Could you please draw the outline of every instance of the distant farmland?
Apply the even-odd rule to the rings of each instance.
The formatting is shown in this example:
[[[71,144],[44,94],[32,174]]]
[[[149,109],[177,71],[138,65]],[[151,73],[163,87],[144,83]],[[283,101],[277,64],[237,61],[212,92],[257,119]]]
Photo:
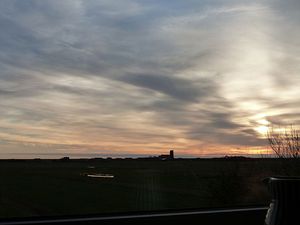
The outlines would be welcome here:
[[[181,209],[221,207],[248,205],[266,205],[269,201],[266,187],[262,182],[263,178],[273,175],[283,175],[288,172],[294,175],[300,175],[300,167],[293,162],[293,167],[285,165],[291,165],[290,161],[280,161],[273,159],[207,159],[200,160],[182,159],[170,161],[148,160],[124,160],[120,159],[110,160],[102,160],[0,160],[0,217],[16,217],[85,214],[173,209]],[[106,174],[113,175],[113,178],[106,178],[88,177],[87,174]]]

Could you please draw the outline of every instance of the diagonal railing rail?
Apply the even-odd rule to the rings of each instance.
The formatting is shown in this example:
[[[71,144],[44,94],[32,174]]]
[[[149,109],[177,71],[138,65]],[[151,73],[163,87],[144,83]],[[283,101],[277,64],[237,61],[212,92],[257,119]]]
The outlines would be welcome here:
[[[71,224],[76,225],[118,225],[122,224],[129,225],[159,225],[161,224],[166,225],[170,224],[207,225],[212,225],[216,224],[225,225],[263,225],[265,216],[267,211],[267,207],[247,207],[245,208],[233,208],[223,209],[203,210],[181,211],[168,211],[144,213],[120,214],[101,215],[81,216],[57,217],[26,218],[4,220],[0,221],[0,225],[56,225],[60,224],[69,225]]]

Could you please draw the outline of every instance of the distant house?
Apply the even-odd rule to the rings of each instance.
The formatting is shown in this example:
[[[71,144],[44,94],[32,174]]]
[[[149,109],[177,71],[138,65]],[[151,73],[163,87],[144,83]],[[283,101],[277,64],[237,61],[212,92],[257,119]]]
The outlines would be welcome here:
[[[174,158],[174,150],[170,150],[170,153],[168,154],[163,154],[157,157],[161,160],[173,160]]]
[[[67,161],[71,159],[68,157],[63,157],[59,159],[62,161]]]

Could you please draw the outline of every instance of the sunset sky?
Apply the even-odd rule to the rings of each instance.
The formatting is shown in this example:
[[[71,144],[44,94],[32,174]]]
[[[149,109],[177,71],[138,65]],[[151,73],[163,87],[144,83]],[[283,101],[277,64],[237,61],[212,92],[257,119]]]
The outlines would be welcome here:
[[[264,135],[268,124],[300,124],[300,0],[262,0],[258,1],[222,0],[151,0],[46,0],[42,1],[20,0],[0,0],[0,158],[45,157],[64,155],[155,155],[165,153],[170,149],[175,149],[175,153],[182,156],[222,155],[229,154],[262,154],[267,145]]]

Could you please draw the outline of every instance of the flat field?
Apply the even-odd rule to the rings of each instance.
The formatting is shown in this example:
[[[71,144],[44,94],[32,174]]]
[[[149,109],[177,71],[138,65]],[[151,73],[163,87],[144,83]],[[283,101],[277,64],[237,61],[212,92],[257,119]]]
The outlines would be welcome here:
[[[105,159],[83,159],[75,160],[0,160],[0,218],[15,217],[91,214],[104,213],[163,210],[168,209],[183,209],[221,207],[252,205],[268,205],[269,198],[266,186],[262,183],[263,178],[274,175],[284,175],[288,173],[294,175],[300,175],[299,162],[281,161],[274,159],[178,159],[170,161],[165,161],[141,159]],[[85,175],[90,174],[100,174],[112,174],[115,178],[93,178]]]

